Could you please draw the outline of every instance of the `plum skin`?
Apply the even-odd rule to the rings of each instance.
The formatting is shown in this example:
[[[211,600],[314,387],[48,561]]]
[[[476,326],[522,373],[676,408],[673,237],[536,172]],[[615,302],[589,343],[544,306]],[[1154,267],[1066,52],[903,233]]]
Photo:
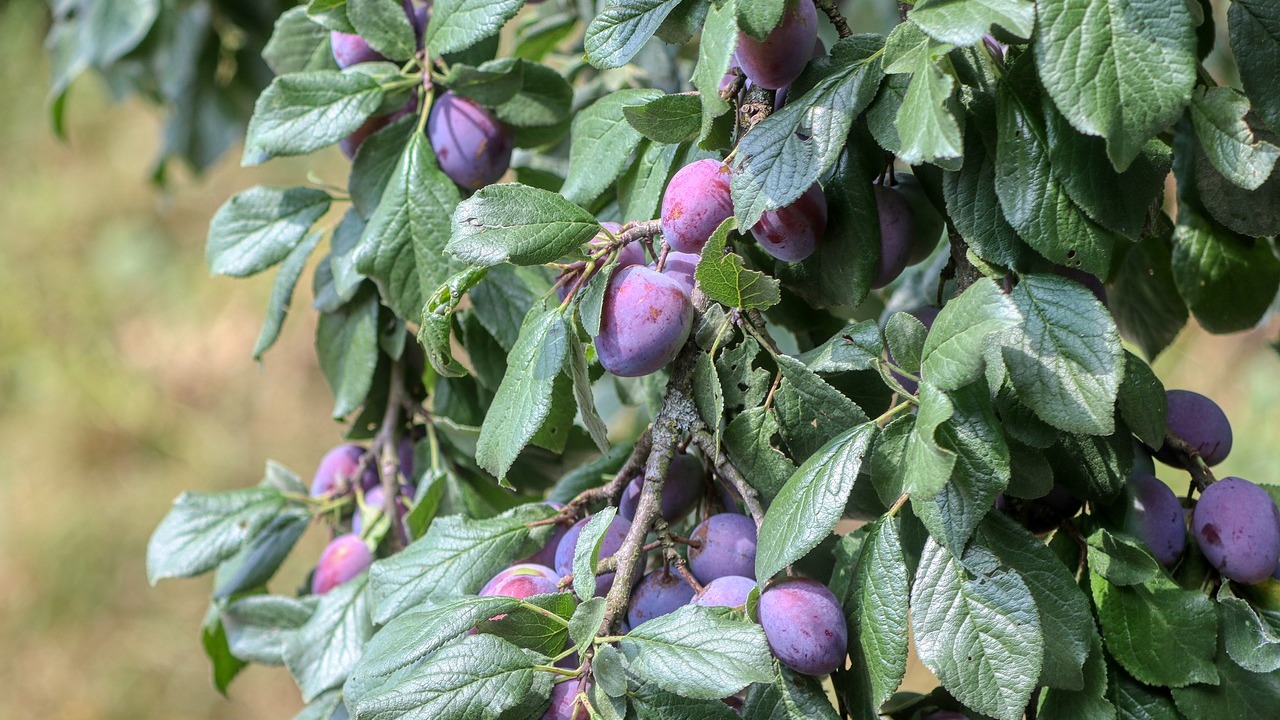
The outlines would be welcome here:
[[[907,266],[911,250],[915,242],[916,227],[908,201],[903,194],[893,188],[875,185],[874,189],[877,205],[881,238],[881,252],[874,278],[871,285],[873,289],[883,288],[899,276]]]
[[[827,201],[820,187],[815,183],[790,205],[764,212],[756,225],[751,228],[752,234],[763,249],[775,258],[787,262],[797,262],[807,259],[816,249],[819,242],[825,233],[828,213]]]
[[[781,21],[763,40],[757,40],[744,31],[739,32],[737,51],[738,64],[747,78],[757,85],[766,89],[777,90],[790,85],[801,73],[811,58],[817,37],[817,16],[814,3],[809,0],[787,0]]]
[[[559,592],[558,583],[560,576],[550,567],[529,563],[520,563],[503,570],[493,577],[479,592],[479,596],[504,596],[522,600],[535,595]]]
[[[706,158],[682,167],[670,180],[664,192],[661,205],[661,226],[664,238],[668,245],[677,252],[698,254],[719,225],[733,215],[730,182],[731,170],[719,160]]]
[[[702,593],[695,597],[691,604],[704,607],[728,607],[735,608],[744,606],[751,591],[756,586],[756,581],[749,577],[730,575],[717,578],[704,586]]]
[[[1186,540],[1186,528],[1181,504],[1171,488],[1154,476],[1146,474],[1135,474],[1129,478],[1126,489],[1125,529],[1147,547],[1163,566],[1172,567],[1182,555]]]
[[[701,544],[697,547],[690,547],[688,551],[689,569],[700,583],[707,584],[718,578],[731,575],[747,577],[754,577],[757,545],[757,529],[751,517],[734,513],[721,513],[707,518],[695,528],[691,537]]]
[[[1280,562],[1280,511],[1267,491],[1254,483],[1237,477],[1225,477],[1208,486],[1201,495],[1192,515],[1192,532],[1206,560],[1226,578],[1245,584],[1256,584],[1270,577]]]
[[[680,575],[665,568],[659,568],[645,576],[633,592],[627,614],[628,622],[633,629],[652,619],[668,614],[689,603],[694,599],[694,590]]]
[[[573,560],[579,538],[589,518],[584,518],[576,523],[567,531],[557,548],[555,556],[555,572],[563,577],[573,573]],[[630,521],[621,517],[615,517],[611,522],[601,542],[599,557],[601,559],[612,557],[621,546],[631,525]],[[597,576],[595,596],[600,597],[606,596],[613,583],[616,573],[607,573]]]
[[[366,452],[364,447],[353,444],[342,444],[331,449],[322,457],[312,481],[310,493],[313,498],[332,493],[339,477],[354,481],[361,460]],[[369,463],[361,477],[360,483],[363,488],[368,489],[378,485],[378,475],[373,463]]]
[[[1212,466],[1222,462],[1230,454],[1233,439],[1231,425],[1224,412],[1213,400],[1196,392],[1185,390],[1168,390],[1167,395],[1168,404],[1167,431],[1196,449],[1206,464]],[[1176,467],[1182,466],[1170,445],[1166,444],[1154,453],[1157,460]]]
[[[513,147],[512,133],[488,111],[470,100],[445,91],[434,103],[429,114],[427,131],[430,142],[440,168],[450,179],[463,188],[474,190],[497,181],[509,168]]]
[[[671,459],[663,486],[661,505],[661,516],[669,522],[675,521],[687,514],[702,495],[704,490],[705,471],[701,462],[697,457],[682,452]],[[635,480],[631,481],[624,491],[618,506],[620,516],[633,520],[643,486],[643,476],[638,476]]]
[[[558,524],[545,545],[540,549],[529,556],[519,561],[519,564],[536,564],[551,567],[555,565],[556,552],[559,545],[569,528],[562,524]],[[549,501],[542,504],[547,505],[558,511],[564,509],[564,504],[556,502]]]
[[[688,294],[692,293],[696,283],[696,268],[701,258],[696,254],[673,251],[668,253],[662,273],[678,281]]]
[[[602,311],[600,332],[596,339],[596,349],[602,366],[612,374],[624,377],[638,377],[656,372],[673,360],[687,339],[692,327],[694,311],[689,298],[678,281],[643,266],[632,266],[616,271],[607,288]]]
[[[760,595],[759,618],[772,652],[778,660],[796,672],[813,676],[826,675],[843,666],[847,650],[847,626],[840,603],[831,591],[823,584],[809,578],[789,578],[771,585]]]
[[[575,701],[580,692],[585,692],[589,685],[588,681],[571,680],[554,685],[550,697],[551,703],[547,711],[542,715],[540,720],[588,720],[589,712],[580,704],[575,705]]]
[[[317,595],[325,594],[334,588],[356,577],[368,569],[373,560],[373,555],[365,543],[356,534],[346,534],[336,538],[328,544],[320,557],[312,577],[312,592]]]
[[[353,65],[366,62],[384,61],[388,59],[372,49],[360,35],[331,31],[331,47],[334,58],[339,67],[344,69]]]

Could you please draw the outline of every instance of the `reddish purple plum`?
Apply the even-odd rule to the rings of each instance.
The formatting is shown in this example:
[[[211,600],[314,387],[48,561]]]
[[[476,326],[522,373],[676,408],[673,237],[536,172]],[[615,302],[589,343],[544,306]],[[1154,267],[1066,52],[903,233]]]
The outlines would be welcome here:
[[[874,189],[877,203],[881,240],[881,252],[875,275],[872,282],[872,287],[878,289],[887,285],[899,276],[906,267],[909,259],[911,249],[915,241],[916,229],[909,203],[903,194],[894,188],[875,184]]]
[[[1233,437],[1231,425],[1224,412],[1213,400],[1196,392],[1185,390],[1168,390],[1167,395],[1167,432],[1196,450],[1207,465],[1213,466],[1225,460],[1232,448]],[[1177,453],[1167,443],[1155,453],[1156,459],[1176,467],[1182,466]]]
[[[700,583],[707,584],[718,578],[728,576],[754,577],[757,546],[757,529],[753,520],[748,516],[732,513],[721,513],[707,518],[695,528],[691,538],[700,544],[688,550],[689,569]]]
[[[705,488],[705,470],[700,460],[695,456],[685,453],[680,453],[673,457],[669,465],[662,493],[661,510],[663,518],[669,522],[675,521],[685,516],[703,495]],[[633,519],[643,485],[643,478],[639,476],[626,487],[619,503],[619,514],[629,520]]]
[[[688,338],[692,325],[694,312],[689,296],[678,281],[644,266],[630,266],[616,271],[606,291],[602,311],[600,332],[596,339],[596,348],[601,365],[612,374],[624,377],[637,377],[651,374],[670,363]]]
[[[1205,559],[1226,578],[1245,584],[1259,583],[1271,576],[1280,561],[1280,511],[1267,491],[1254,483],[1237,477],[1227,477],[1214,482],[1205,489],[1195,507],[1192,518],[1192,532]]]
[[[333,448],[324,455],[313,478],[310,493],[313,498],[333,493],[340,478],[348,484],[354,484],[362,458],[367,454],[365,448],[352,444],[344,444]],[[362,473],[360,485],[364,488],[373,488],[378,482],[378,474],[373,462],[369,462]]]
[[[582,531],[589,519],[583,518],[571,527],[560,542],[555,554],[555,570],[562,577],[572,574],[574,554]],[[604,534],[599,553],[599,559],[611,557],[618,551],[631,526],[630,520],[620,517],[615,517]],[[596,596],[601,597],[607,594],[614,581],[615,573],[608,573],[597,576]]]
[[[360,575],[372,564],[373,556],[369,548],[357,534],[345,534],[334,539],[324,550],[312,576],[312,593],[319,595],[325,594],[336,587]]]
[[[441,170],[458,185],[473,191],[497,181],[509,168],[513,147],[513,138],[510,130],[488,111],[470,100],[445,92],[433,103],[428,120],[428,136]]]
[[[697,265],[700,260],[700,256],[696,254],[673,251],[668,253],[662,273],[678,281],[688,294],[691,294],[696,283],[695,273]]]
[[[728,607],[733,608],[742,607],[746,604],[749,594],[756,585],[756,581],[748,577],[730,575],[717,578],[704,586],[703,591],[693,600],[692,604],[705,607]]]
[[[521,563],[502,570],[479,591],[479,596],[504,596],[522,600],[535,595],[560,592],[557,584],[560,577],[552,568],[537,564]]]
[[[781,21],[763,40],[757,40],[744,31],[739,32],[737,51],[740,66],[747,78],[761,87],[776,90],[790,85],[801,73],[810,59],[817,36],[817,16],[814,3],[810,0],[787,0]]]
[[[719,225],[733,215],[730,182],[731,171],[724,163],[707,157],[685,166],[675,173],[664,192],[661,209],[661,225],[664,238],[672,249],[680,252],[698,254]]]
[[[764,212],[760,220],[751,230],[752,234],[763,249],[775,258],[788,262],[799,262],[809,257],[816,249],[826,230],[827,218],[827,202],[820,185],[814,184],[794,202],[781,208]]]
[[[670,613],[681,607],[690,604],[694,597],[694,590],[680,575],[665,568],[660,568],[645,576],[633,592],[627,614],[628,621],[633,629],[638,627],[647,621]]]
[[[541,720],[588,720],[589,714],[583,703],[578,701],[579,696],[587,691],[590,682],[575,679],[571,679],[554,685],[550,696],[551,704],[547,711],[541,716]]]
[[[569,528],[562,524],[557,524],[551,536],[543,547],[526,558],[522,559],[519,563],[526,564],[535,564],[554,567],[557,548]],[[561,503],[548,501],[544,503],[558,511],[566,507]]]
[[[346,68],[361,63],[388,60],[384,56],[373,50],[363,38],[358,35],[333,31],[331,35],[331,47],[334,58],[340,68]]]
[[[847,626],[840,603],[832,592],[822,583],[806,578],[788,578],[767,587],[761,594],[759,601],[759,619],[772,652],[780,662],[799,673],[814,676],[829,674],[844,665],[847,649]]]
[[[1145,545],[1163,566],[1172,567],[1182,555],[1186,540],[1186,528],[1182,506],[1172,489],[1156,477],[1144,474],[1135,474],[1130,477],[1126,485],[1125,530]]]
[[[776,90],[774,106],[775,110],[780,109],[785,105],[791,90],[791,83],[783,87]],[[827,49],[821,38],[816,38],[810,60],[815,60],[827,56]]]

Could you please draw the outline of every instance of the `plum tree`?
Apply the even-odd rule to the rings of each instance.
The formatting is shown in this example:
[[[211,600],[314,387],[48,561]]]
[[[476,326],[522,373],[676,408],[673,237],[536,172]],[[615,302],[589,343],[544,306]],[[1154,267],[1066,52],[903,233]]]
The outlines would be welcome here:
[[[555,572],[562,577],[572,574],[574,554],[578,549],[578,540],[587,522],[585,518],[568,529],[557,548],[555,558]],[[611,522],[600,543],[599,558],[603,559],[613,557],[621,547],[631,527],[631,522],[621,517],[615,517]],[[609,593],[614,581],[615,573],[605,573],[597,576],[596,595],[602,597]]]
[[[1217,481],[1204,490],[1193,512],[1192,531],[1202,554],[1222,575],[1238,582],[1249,584],[1259,583],[1272,575],[1280,561],[1280,509],[1265,489],[1247,480],[1236,477],[1228,477]]]
[[[661,224],[664,240],[677,252],[698,254],[717,227],[725,220],[733,215],[728,166],[717,160],[707,158],[693,162],[677,171],[666,186],[661,203]]]
[[[1220,463],[1229,455],[1232,445],[1232,429],[1224,412],[1214,401],[1198,393],[1187,390],[1169,390],[1167,394],[1168,434],[1180,440],[1196,452],[1209,467]],[[1181,467],[1180,455],[1167,442],[1155,454],[1156,458],[1167,464]]]
[[[701,592],[693,599],[692,604],[705,607],[743,607],[747,601],[749,594],[756,585],[756,581],[748,577],[730,575],[718,577],[706,584]]]
[[[763,88],[776,90],[790,85],[804,68],[810,59],[817,35],[817,14],[814,4],[806,0],[786,0],[780,23],[761,40],[744,31],[739,32],[737,46],[738,64],[748,79]]]
[[[764,212],[759,222],[750,229],[752,234],[763,249],[775,258],[788,262],[799,262],[812,255],[826,230],[827,216],[827,202],[821,188],[815,183],[794,202],[779,209]]]
[[[471,100],[446,92],[433,102],[428,121],[427,133],[441,170],[459,186],[474,190],[497,181],[509,168],[513,147],[513,138],[509,129],[487,110]]]
[[[311,589],[314,594],[322,595],[358,576],[369,568],[373,561],[373,556],[369,548],[359,536],[354,534],[345,534],[334,539],[325,548],[312,575]]]
[[[693,322],[693,309],[688,295],[679,281],[643,266],[633,266],[619,269],[610,281],[605,296],[596,348],[602,366],[612,374],[625,377],[636,377],[651,374],[670,363],[688,338]]]
[[[732,513],[720,513],[707,518],[694,529],[690,538],[699,544],[690,547],[688,554],[690,571],[701,583],[706,584],[725,576],[739,576],[754,577],[757,548],[757,529],[753,520],[748,516]]]
[[[649,620],[668,614],[690,603],[694,598],[694,590],[680,575],[664,567],[653,571],[646,575],[633,591],[627,613],[627,618],[631,628],[636,628]]]
[[[1186,527],[1182,506],[1170,487],[1153,475],[1145,474],[1134,474],[1128,480],[1126,487],[1125,530],[1143,543],[1163,566],[1172,567],[1182,555],[1186,540]]]
[[[344,444],[335,447],[326,453],[322,458],[312,480],[310,492],[313,497],[318,497],[332,493],[339,486],[346,486],[358,479],[362,488],[368,490],[378,482],[377,470],[373,462],[366,460],[367,451],[364,447],[352,444]]]
[[[774,656],[789,668],[806,675],[827,675],[844,664],[847,647],[847,629],[840,603],[831,590],[817,580],[795,577],[770,584],[760,595],[759,610],[760,622]]]
[[[661,516],[669,522],[678,520],[686,515],[706,491],[705,470],[701,461],[696,456],[686,453],[680,453],[672,458],[665,477],[661,506]],[[624,491],[618,505],[619,515],[629,520],[633,519],[643,485],[643,479],[638,477],[630,483]]]

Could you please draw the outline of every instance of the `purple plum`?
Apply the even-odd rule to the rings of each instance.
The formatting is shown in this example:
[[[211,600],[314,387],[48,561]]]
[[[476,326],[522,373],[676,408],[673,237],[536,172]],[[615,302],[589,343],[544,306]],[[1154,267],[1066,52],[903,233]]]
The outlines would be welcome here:
[[[826,230],[827,216],[827,202],[820,185],[814,184],[794,202],[781,208],[764,212],[760,220],[751,230],[752,234],[763,249],[775,258],[788,262],[799,262],[809,257],[816,249]]]
[[[813,676],[826,675],[843,666],[847,650],[847,626],[840,603],[832,592],[822,583],[806,578],[787,578],[768,587],[761,593],[759,603],[759,619],[771,650],[780,662],[797,672]]]
[[[428,120],[428,135],[441,170],[458,185],[473,191],[496,181],[509,169],[513,145],[511,131],[487,110],[470,100],[445,92],[433,103]]]
[[[698,254],[670,251],[666,258],[662,273],[678,281],[688,294],[691,294],[696,282],[695,275],[697,263],[701,260]]]
[[[1192,518],[1192,531],[1202,554],[1224,577],[1245,584],[1256,584],[1270,577],[1280,563],[1280,511],[1267,491],[1254,483],[1237,477],[1227,477],[1214,482],[1205,489],[1195,507]]]
[[[554,567],[557,548],[569,528],[562,524],[557,524],[551,536],[543,547],[526,558],[522,559],[519,563],[526,564],[535,564]],[[563,510],[565,506],[561,503],[549,501],[543,504],[548,505],[558,511]]]
[[[1163,566],[1172,567],[1182,555],[1186,540],[1186,527],[1181,504],[1170,487],[1152,475],[1137,474],[1130,476],[1126,487],[1125,530],[1144,544]]]
[[[676,521],[688,513],[702,496],[705,489],[705,470],[700,460],[695,456],[685,453],[681,453],[673,457],[669,465],[663,488],[661,508],[663,518],[669,522]],[[619,503],[619,514],[629,520],[633,519],[643,485],[643,477],[637,476],[626,488]]]
[[[396,516],[397,522],[395,527],[401,541],[407,544],[410,539],[410,535],[406,518],[408,511],[405,496],[412,493],[412,489],[407,486],[401,486],[401,491],[396,500]],[[385,494],[381,486],[376,486],[365,493],[364,501],[366,505],[381,512],[384,505]],[[352,529],[354,534],[361,534],[363,530],[363,521],[362,514],[357,512],[352,520]]]
[[[675,173],[664,192],[661,209],[661,225],[664,238],[672,249],[680,252],[698,254],[719,225],[733,215],[730,182],[731,171],[724,163],[707,157],[685,166]]]
[[[335,447],[326,453],[321,460],[312,481],[310,493],[313,498],[333,493],[339,477],[349,483],[353,483],[358,472],[361,460],[366,455],[366,449],[361,446],[352,444],[344,444]],[[365,468],[361,480],[361,486],[366,489],[374,487],[378,482],[378,474],[374,463],[370,461]]]
[[[325,594],[336,587],[360,575],[372,564],[373,556],[370,550],[360,537],[354,534],[346,534],[336,538],[330,542],[323,552],[313,574],[312,581],[312,593],[319,595]]]
[[[578,703],[578,697],[588,689],[589,682],[578,679],[570,679],[553,686],[551,694],[551,704],[547,711],[541,716],[541,720],[588,720],[589,714],[583,703]]]
[[[757,40],[744,31],[739,32],[737,51],[740,66],[747,78],[761,87],[776,90],[790,85],[801,73],[811,57],[817,35],[817,16],[814,4],[811,0],[787,0],[781,21],[763,40]]]
[[[373,50],[363,38],[358,35],[332,31],[331,36],[331,47],[334,58],[340,68],[346,68],[361,63],[388,60],[384,56]]]
[[[1185,390],[1168,390],[1167,395],[1167,432],[1181,440],[1196,450],[1207,465],[1216,465],[1226,459],[1232,447],[1233,436],[1231,426],[1224,412],[1213,400],[1196,392]],[[1178,456],[1167,443],[1155,453],[1156,459],[1176,467],[1181,467]]]
[[[521,563],[502,570],[487,583],[479,592],[479,596],[504,596],[522,600],[535,595],[560,592],[557,584],[560,577],[552,568],[537,564]]]
[[[915,225],[909,204],[903,194],[893,188],[875,184],[874,188],[877,204],[881,237],[881,253],[872,287],[878,289],[887,285],[899,276],[907,265],[916,232]]]
[[[914,265],[927,259],[938,245],[945,228],[945,219],[925,193],[919,181],[914,175],[907,173],[900,173],[895,176],[897,183],[894,188],[905,199],[910,211],[913,227],[907,265]]]
[[[728,575],[717,578],[704,586],[703,591],[693,600],[692,604],[705,607],[726,607],[735,608],[744,606],[751,591],[756,586],[756,581],[748,577]]]
[[[718,578],[726,576],[754,577],[757,545],[757,529],[753,520],[748,516],[732,513],[721,513],[707,518],[695,528],[691,538],[699,543],[698,547],[690,547],[688,551],[689,568],[699,583],[707,584]]]
[[[572,526],[566,533],[557,548],[555,558],[555,570],[562,577],[572,574],[574,554],[582,531],[589,519],[584,518]],[[613,556],[621,546],[631,526],[631,522],[621,517],[614,517],[604,535],[600,548],[599,558],[604,559]],[[615,573],[608,573],[597,576],[596,596],[602,597],[607,594],[613,583]]]
[[[600,332],[596,339],[596,349],[602,366],[612,374],[624,377],[637,377],[653,373],[670,363],[688,338],[692,325],[694,312],[690,299],[679,282],[644,266],[630,266],[616,271],[605,293]]]
[[[645,576],[633,592],[627,614],[628,621],[633,629],[647,621],[670,613],[690,603],[694,597],[694,590],[680,575],[665,568],[660,568]]]

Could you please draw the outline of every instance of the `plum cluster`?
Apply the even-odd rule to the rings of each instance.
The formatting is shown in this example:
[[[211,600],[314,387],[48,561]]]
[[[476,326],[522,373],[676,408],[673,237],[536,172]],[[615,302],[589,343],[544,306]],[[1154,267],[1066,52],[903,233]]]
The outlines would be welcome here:
[[[512,132],[491,113],[475,102],[446,91],[433,101],[427,120],[427,135],[441,170],[454,182],[465,189],[474,190],[497,181],[509,168],[514,142]],[[362,63],[390,60],[370,47],[360,35],[332,31],[331,46],[336,64],[343,69]],[[368,137],[399,119],[419,111],[419,99],[415,94],[404,106],[389,113],[372,116],[338,145],[350,160]],[[413,25],[420,49],[424,30],[429,16],[429,8],[404,0],[405,11]],[[429,96],[432,90],[429,74],[423,77]]]

